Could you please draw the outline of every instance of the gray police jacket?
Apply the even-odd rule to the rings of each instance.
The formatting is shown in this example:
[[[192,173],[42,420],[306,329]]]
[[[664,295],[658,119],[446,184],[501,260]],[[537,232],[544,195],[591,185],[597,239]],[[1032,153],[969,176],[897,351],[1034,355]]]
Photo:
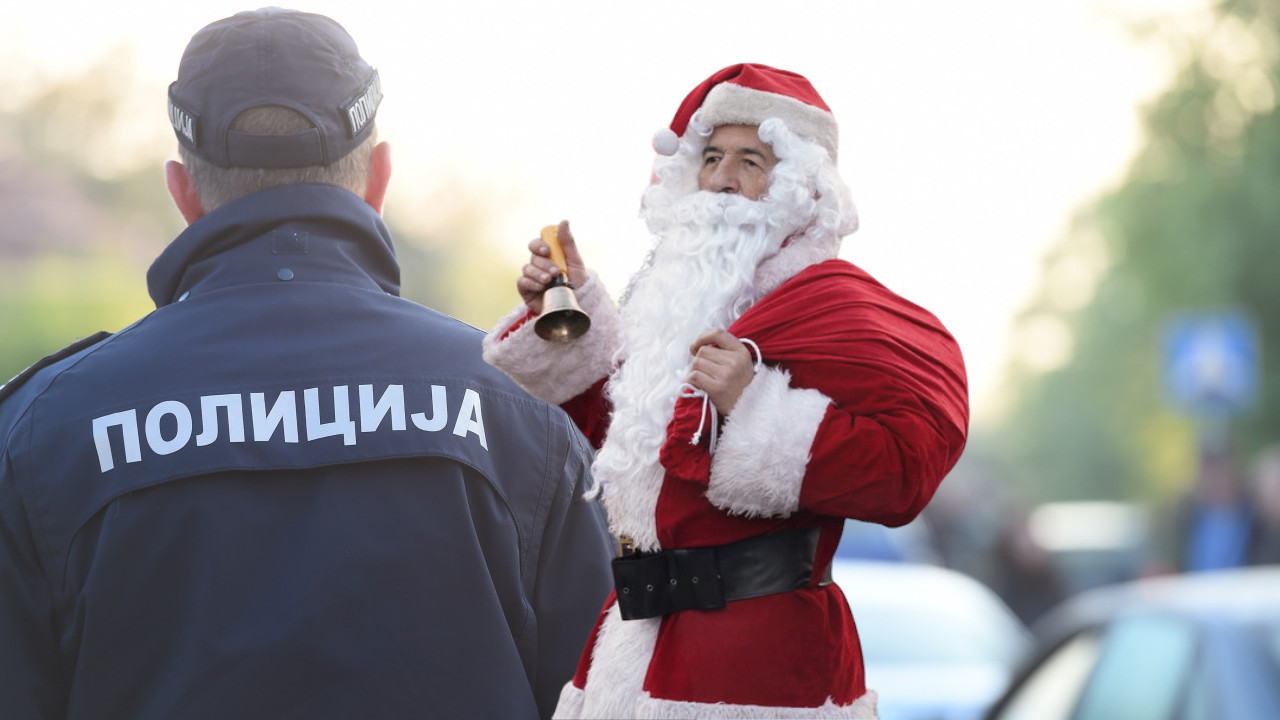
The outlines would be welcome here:
[[[590,448],[560,410],[531,398],[480,358],[481,331],[398,297],[399,272],[388,232],[376,213],[351,193],[329,185],[300,185],[264,191],[232,203],[195,222],[162,253],[147,276],[158,310],[104,341],[67,353],[4,391],[0,417],[0,693],[4,718],[524,718],[550,715],[608,591],[611,544],[600,508],[579,498],[589,483]]]

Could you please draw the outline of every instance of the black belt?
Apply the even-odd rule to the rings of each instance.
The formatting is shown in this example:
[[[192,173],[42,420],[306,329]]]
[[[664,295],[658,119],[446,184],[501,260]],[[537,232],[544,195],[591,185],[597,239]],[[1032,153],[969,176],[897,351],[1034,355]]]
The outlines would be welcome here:
[[[731,601],[785,592],[807,586],[810,582],[819,535],[817,527],[762,535],[721,546],[632,553],[613,559],[612,566],[619,609],[623,620],[649,618],[689,609],[718,609]],[[830,567],[819,584],[830,583]]]

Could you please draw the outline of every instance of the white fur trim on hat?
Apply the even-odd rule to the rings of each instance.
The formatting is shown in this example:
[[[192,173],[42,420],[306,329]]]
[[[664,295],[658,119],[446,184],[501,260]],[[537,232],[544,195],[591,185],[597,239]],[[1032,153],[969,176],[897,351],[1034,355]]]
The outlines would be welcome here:
[[[834,718],[850,720],[876,720],[878,698],[875,691],[870,690],[847,706],[837,706],[830,698],[820,707],[783,707],[718,703],[683,702],[653,698],[646,693],[638,703],[636,717],[663,719],[701,719],[716,720],[758,718],[785,719],[815,719]]]
[[[522,303],[501,319],[482,341],[483,357],[488,363],[501,370],[531,395],[548,403],[559,405],[579,395],[611,372],[614,355],[621,345],[618,310],[593,271],[588,280],[576,291],[579,304],[591,318],[590,330],[581,337],[569,343],[552,343],[539,338],[533,330],[534,323],[530,320],[514,330],[509,329],[528,315],[530,309]]]
[[[732,514],[754,517],[785,517],[798,510],[801,487],[813,441],[831,403],[829,398],[817,390],[789,387],[790,374],[783,369],[764,367],[756,374],[730,412],[711,463],[709,485],[706,496],[712,504]]]
[[[660,155],[669,156],[675,155],[679,148],[679,139],[674,132],[669,128],[662,128],[654,134],[652,145],[653,149]]]
[[[759,126],[766,119],[777,116],[793,133],[813,140],[825,148],[833,161],[837,159],[838,139],[838,127],[832,114],[819,108],[781,94],[747,88],[733,83],[721,83],[712,88],[695,116],[701,124],[710,127],[735,124]]]

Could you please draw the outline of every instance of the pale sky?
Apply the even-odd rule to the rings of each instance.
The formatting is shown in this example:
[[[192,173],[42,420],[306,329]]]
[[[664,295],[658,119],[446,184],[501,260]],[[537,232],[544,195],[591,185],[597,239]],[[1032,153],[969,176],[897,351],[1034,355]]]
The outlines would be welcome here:
[[[841,256],[863,267],[892,289],[934,312],[958,338],[968,366],[975,424],[991,416],[1009,347],[1009,323],[1037,287],[1040,257],[1064,233],[1072,212],[1120,179],[1140,140],[1138,107],[1163,87],[1172,68],[1158,47],[1135,45],[1121,23],[1126,19],[1203,14],[1204,0],[1007,0],[889,2],[885,0],[595,2],[589,0],[400,2],[315,0],[283,5],[330,15],[352,32],[365,58],[381,71],[385,96],[378,118],[380,136],[392,144],[395,174],[387,214],[431,216],[425,201],[448,183],[492,192],[503,199],[492,243],[510,258],[513,283],[537,229],[567,217],[588,262],[617,294],[651,244],[636,209],[654,157],[649,143],[693,86],[719,68],[738,62],[761,62],[801,73],[812,81],[840,123],[840,168],[859,208],[862,229],[845,240]],[[146,81],[154,87],[155,106],[137,109],[141,135],[168,127],[163,97],[188,38],[204,24],[256,5],[218,1],[150,2],[11,2],[0,22],[0,69],[30,82],[76,72],[127,39]]]

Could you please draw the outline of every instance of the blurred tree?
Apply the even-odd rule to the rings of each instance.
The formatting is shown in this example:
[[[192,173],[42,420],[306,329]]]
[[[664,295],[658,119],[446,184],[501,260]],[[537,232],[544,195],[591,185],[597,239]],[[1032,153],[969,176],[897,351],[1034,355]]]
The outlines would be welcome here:
[[[1012,408],[995,433],[1001,458],[1039,499],[1117,498],[1135,499],[1165,496],[1185,486],[1193,472],[1198,430],[1191,420],[1176,413],[1161,394],[1161,337],[1170,318],[1179,312],[1239,309],[1249,313],[1257,323],[1262,352],[1260,397],[1252,411],[1233,420],[1231,433],[1237,452],[1250,453],[1280,436],[1280,385],[1266,380],[1280,376],[1280,285],[1273,276],[1280,264],[1280,120],[1276,101],[1280,78],[1280,0],[1229,0],[1218,5],[1204,28],[1171,36],[1158,27],[1144,28],[1168,41],[1180,68],[1172,85],[1145,110],[1146,141],[1120,186],[1080,211],[1069,233],[1045,259],[1040,296],[1023,313],[1017,326],[1019,350],[1008,377]]]
[[[0,278],[0,383],[38,358],[78,338],[102,329],[117,330],[152,307],[143,280],[148,262],[181,226],[181,218],[169,207],[158,167],[164,156],[161,148],[135,156],[134,165],[111,168],[89,149],[113,145],[114,115],[109,96],[127,97],[131,87],[115,67],[121,56],[115,54],[81,78],[49,85],[17,107],[0,114]]]
[[[11,104],[0,106],[0,384],[46,354],[101,329],[118,331],[153,308],[146,289],[145,272],[154,258],[185,226],[164,188],[162,163],[176,154],[176,143],[163,112],[163,91],[140,82],[134,54],[126,46],[108,54],[80,76],[34,84],[28,92],[11,92],[0,74],[0,94]],[[519,268],[499,259],[490,241],[493,199],[454,188],[447,197],[413,198],[422,204],[388,202],[387,219],[396,241],[405,296],[484,329],[517,302],[513,281]],[[447,207],[424,232],[415,220],[415,207]]]
[[[406,298],[448,314],[474,326],[487,330],[520,301],[514,284],[521,267],[496,251],[497,246],[512,244],[512,239],[495,231],[496,203],[520,203],[510,188],[504,188],[502,199],[466,188],[465,182],[436,182],[437,189],[424,192],[418,191],[410,198],[403,191],[388,201],[384,217],[396,242],[397,255],[402,269],[402,294]]]

